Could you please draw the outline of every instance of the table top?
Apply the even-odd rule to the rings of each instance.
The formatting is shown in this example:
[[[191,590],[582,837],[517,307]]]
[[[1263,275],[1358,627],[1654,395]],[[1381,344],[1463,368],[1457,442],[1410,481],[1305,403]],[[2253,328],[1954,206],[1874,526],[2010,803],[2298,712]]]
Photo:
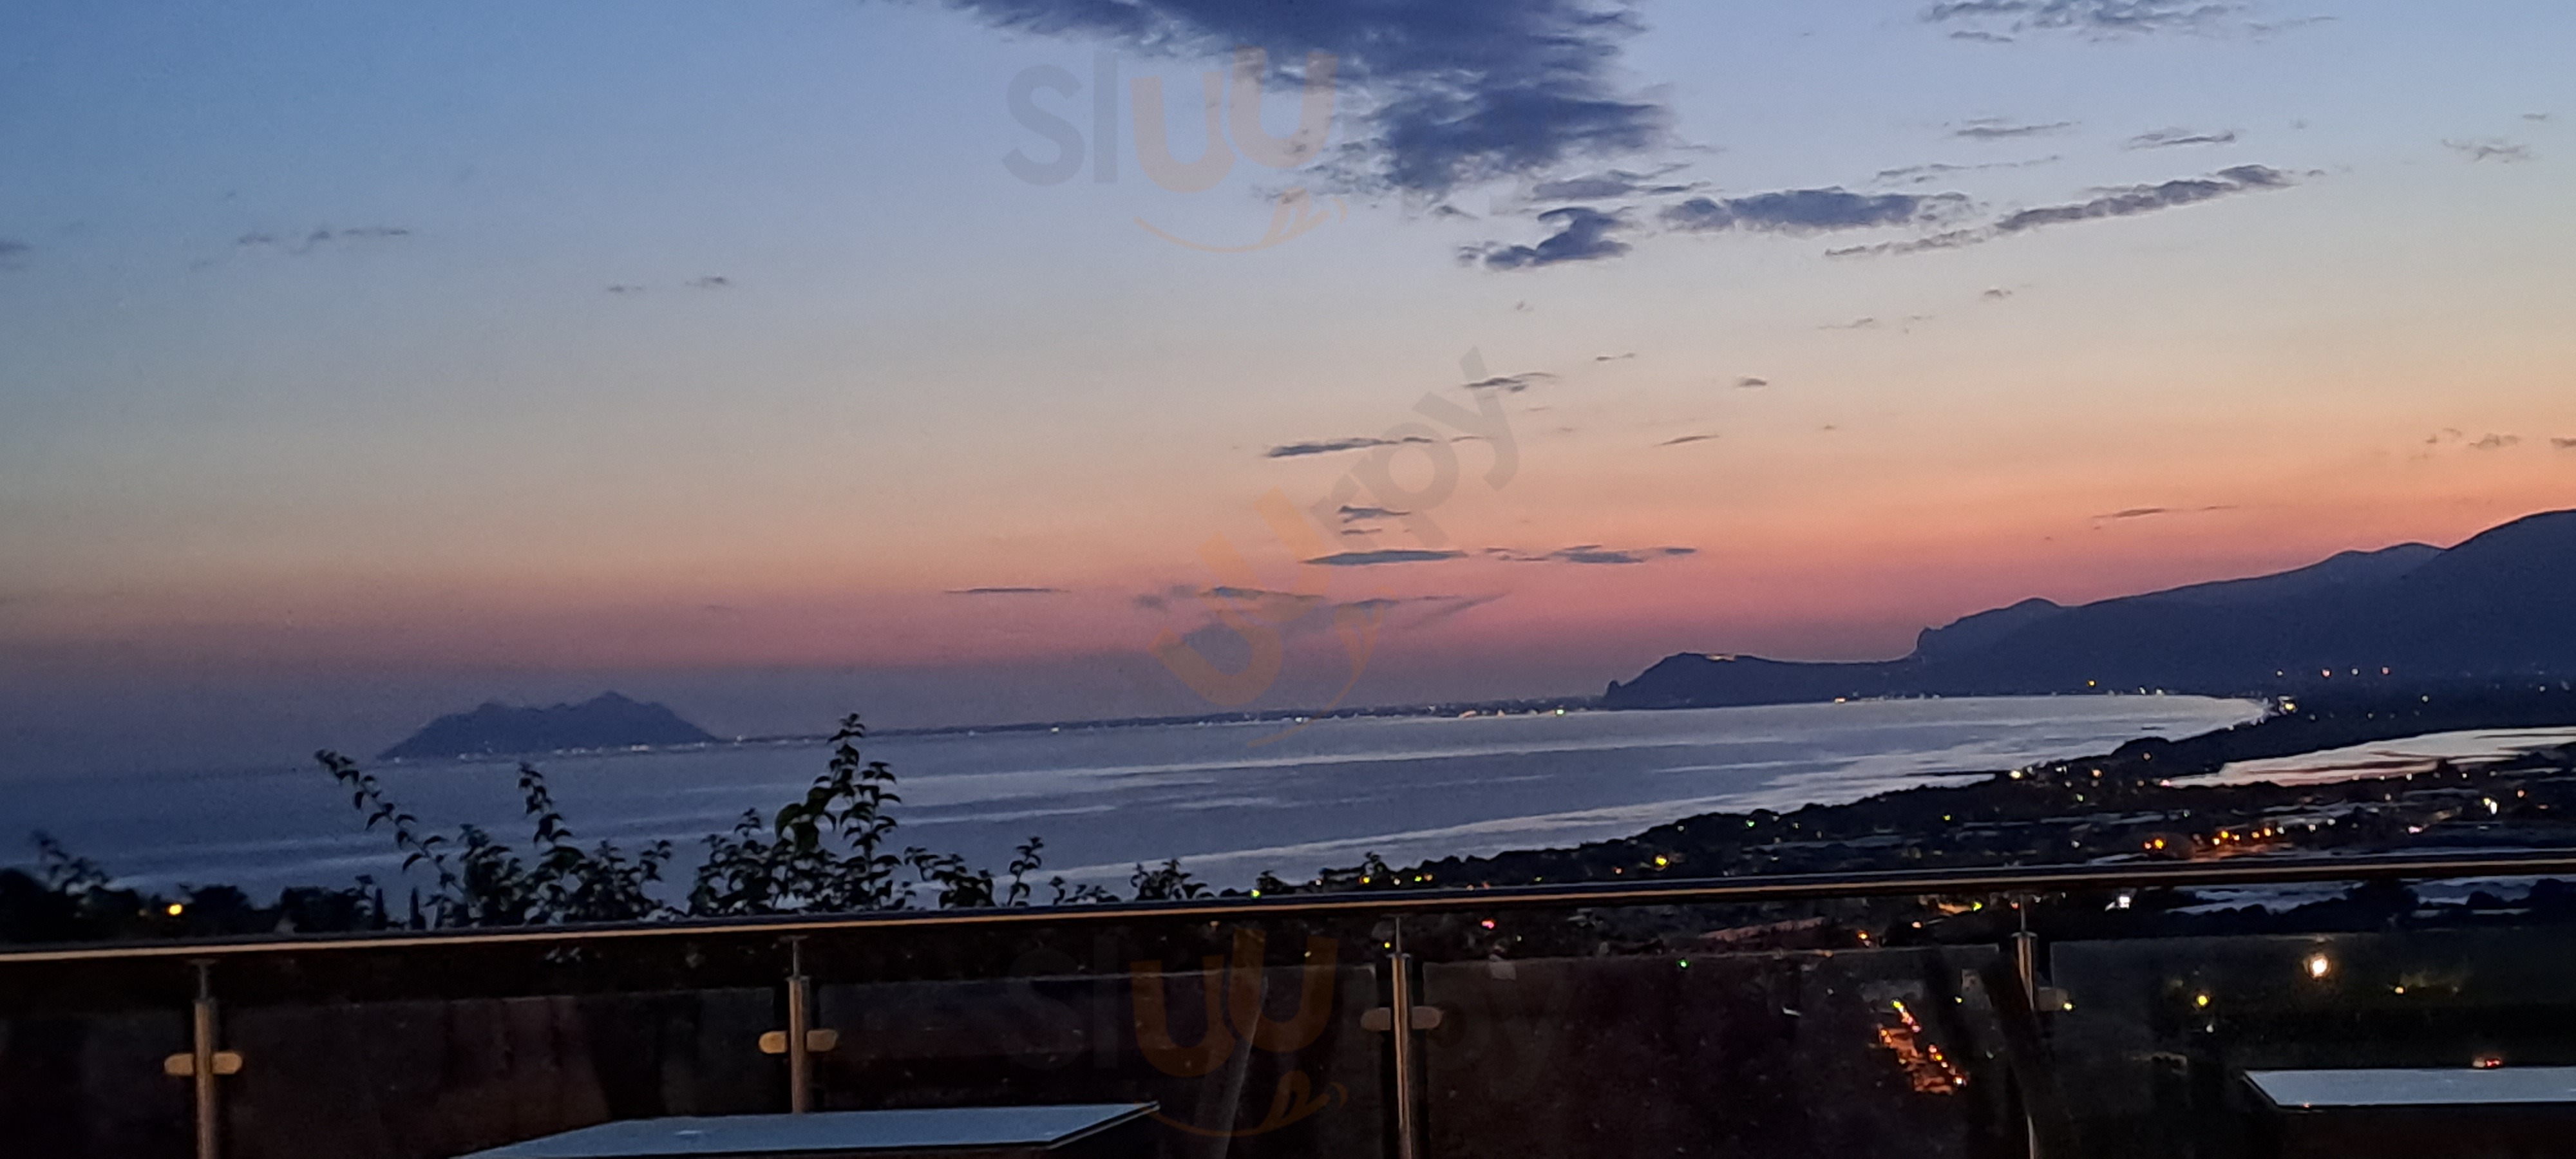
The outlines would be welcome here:
[[[781,1155],[954,1148],[1044,1147],[1067,1143],[1151,1114],[1156,1103],[897,1110],[643,1119],[614,1122],[476,1153],[465,1159],[641,1159],[645,1157],[703,1155]]]
[[[2357,1069],[2249,1071],[2245,1077],[2277,1107],[2292,1109],[2452,1106],[2508,1104],[2576,1104],[2576,1067],[2502,1067],[2490,1069]]]

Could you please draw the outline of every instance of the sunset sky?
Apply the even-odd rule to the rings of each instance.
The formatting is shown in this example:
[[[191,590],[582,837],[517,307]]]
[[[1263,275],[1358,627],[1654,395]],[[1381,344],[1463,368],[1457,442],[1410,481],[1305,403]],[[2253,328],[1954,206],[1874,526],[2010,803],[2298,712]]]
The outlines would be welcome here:
[[[1682,649],[1835,660],[1903,655],[1919,628],[2032,595],[2078,601],[2307,564],[2341,549],[2456,540],[2520,514],[2576,505],[2574,8],[2559,0],[1909,0],[1621,5],[1560,0],[1024,0],[357,4],[17,1],[0,21],[0,778],[365,749],[482,699],[551,701],[617,687],[727,733],[814,732],[852,708],[887,727],[1174,713],[1323,704],[1358,703],[1589,693]],[[1221,93],[1240,44],[1267,49],[1266,145],[1227,130],[1232,170],[1201,190],[1203,77]],[[1212,698],[1169,664],[1177,638],[1224,673],[1248,653],[1220,616],[1284,638],[1281,674]],[[1330,136],[1297,149],[1298,69],[1331,52]],[[1135,81],[1160,80],[1172,164],[1139,150]],[[1273,492],[1304,521],[1284,537],[1262,513]],[[1455,489],[1421,498],[1450,455]],[[1211,567],[1220,536],[1247,570]]]

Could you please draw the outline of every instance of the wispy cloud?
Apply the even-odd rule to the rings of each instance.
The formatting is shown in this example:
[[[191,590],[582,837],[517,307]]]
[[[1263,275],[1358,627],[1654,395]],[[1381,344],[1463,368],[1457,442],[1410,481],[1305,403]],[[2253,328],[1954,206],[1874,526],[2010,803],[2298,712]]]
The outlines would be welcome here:
[[[1818,330],[1836,330],[1853,331],[1877,329],[1881,324],[1878,318],[1864,316],[1845,323],[1832,323],[1819,325]]]
[[[1910,225],[1936,220],[1967,205],[1965,195],[1861,194],[1834,187],[1763,193],[1728,199],[1697,197],[1667,207],[1660,216],[1667,227],[1690,232],[1737,230],[1798,234]]]
[[[2053,154],[2048,156],[2023,160],[1965,164],[1940,162],[1884,169],[1874,176],[1873,181],[1878,184],[1923,185],[1949,175],[1984,171],[2022,169],[2055,163],[2062,160],[2062,156]]]
[[[2025,123],[1996,118],[1982,118],[1965,122],[1950,134],[1956,138],[1980,141],[2016,140],[2059,133],[2076,127],[2076,123],[2071,121],[2039,123]]]
[[[2062,31],[2098,36],[2111,36],[2214,31],[2250,7],[2241,0],[1951,0],[1933,5],[1922,13],[1926,22],[1963,24],[1979,30]]]
[[[2229,505],[2212,505],[2210,506],[2177,508],[2159,506],[2131,508],[2091,517],[2097,521],[2120,521],[2163,516],[2220,512],[2235,509]]]
[[[1452,550],[1386,549],[1342,552],[1304,561],[1316,565],[1342,567],[1376,566],[1445,561],[1464,558],[1465,552]]]
[[[2206,145],[2232,144],[2239,140],[2240,133],[2233,129],[2209,132],[2180,128],[2171,128],[2147,132],[2131,138],[2124,147],[2130,150],[2141,150]]]
[[[1513,375],[1495,376],[1466,384],[1464,388],[1468,390],[1492,390],[1504,393],[1520,393],[1535,385],[1554,380],[1556,376],[1547,372],[1532,371]]]
[[[639,295],[647,292],[647,288],[641,285],[625,284],[613,284],[604,288],[606,293],[623,296],[632,295]]]
[[[2288,188],[2296,183],[2289,174],[2262,165],[2232,167],[2211,176],[2104,190],[2086,201],[2027,209],[2011,213],[1986,226],[1943,233],[1913,240],[1831,250],[1828,256],[1841,257],[1904,254],[1960,248],[2063,224],[2137,216],[2206,202],[2235,195]]]
[[[1538,182],[1530,188],[1530,197],[1537,201],[1599,201],[1625,197],[1668,195],[1687,192],[1696,187],[1694,183],[1677,183],[1665,181],[1665,177],[1678,170],[1679,166],[1664,166],[1651,173],[1639,173],[1616,169],[1600,173]]]
[[[265,231],[253,230],[238,237],[234,243],[237,250],[269,250],[290,255],[309,254],[323,247],[346,243],[369,243],[403,239],[412,236],[413,231],[405,227],[377,225],[343,228],[319,227],[283,238]]]
[[[2497,161],[2510,164],[2530,161],[2535,157],[2529,145],[2500,139],[2460,140],[2446,139],[2443,143],[2446,147],[2466,157],[2473,162]]]
[[[1684,445],[1715,440],[1721,437],[1715,434],[1690,434],[1672,438],[1656,444],[1658,448]]]
[[[1264,457],[1275,459],[1300,457],[1402,445],[1408,443],[1428,443],[1434,440],[1424,436],[1410,436],[1393,440],[1377,437],[1354,437],[1289,443],[1271,447],[1264,453]]]
[[[2209,201],[2236,194],[2285,188],[2294,183],[2287,174],[2263,165],[2234,166],[2210,177],[2176,180],[2150,186],[2136,186],[2105,191],[2102,195],[2083,202],[2023,210],[2001,219],[1994,228],[2007,235],[2065,223],[2140,215]]]
[[[1545,552],[1530,552],[1507,548],[1487,548],[1484,553],[1487,557],[1519,563],[1558,563],[1582,565],[1638,565],[1657,559],[1677,558],[1697,554],[1697,548],[1674,546],[1627,549],[1611,549],[1598,544],[1584,544]]]
[[[2014,296],[2014,290],[1998,287],[1985,290],[1980,296],[1982,300],[1991,301],[2000,301],[2007,300]]]
[[[2522,441],[2518,435],[2489,433],[2469,444],[2471,450],[2485,451],[2504,449],[2517,445]]]
[[[718,275],[709,275],[691,279],[685,283],[689,288],[703,290],[717,290],[730,288],[735,284],[729,277]]]
[[[1637,355],[1632,351],[1613,354],[1594,355],[1593,362],[1602,363],[1634,359]]]
[[[962,596],[1024,596],[1065,594],[1066,589],[1037,586],[981,586],[947,590],[944,594]]]
[[[1760,377],[1744,376],[1736,379],[1734,386],[1741,389],[1750,389],[1771,386],[1770,380]]]
[[[1487,269],[1500,271],[1536,268],[1567,263],[1600,260],[1626,255],[1632,247],[1612,234],[1625,224],[1622,215],[1586,207],[1566,207],[1539,214],[1536,220],[1559,231],[1534,245],[1494,243],[1466,248],[1459,253],[1462,262],[1481,262]]]

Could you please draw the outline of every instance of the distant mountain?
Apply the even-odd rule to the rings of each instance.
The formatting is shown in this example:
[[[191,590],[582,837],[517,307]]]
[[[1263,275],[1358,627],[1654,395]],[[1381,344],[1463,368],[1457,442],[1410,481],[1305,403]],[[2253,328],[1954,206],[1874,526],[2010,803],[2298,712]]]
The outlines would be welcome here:
[[[585,703],[536,708],[487,703],[471,711],[442,716],[378,757],[386,760],[534,754],[573,749],[592,749],[708,743],[717,739],[657,703],[640,703],[611,691]]]
[[[2201,584],[2070,607],[2035,598],[1924,631],[1908,657],[1878,663],[1807,663],[1685,653],[1662,660],[1631,682],[1611,684],[1603,702],[1610,707],[1670,707],[1784,703],[1886,695],[1997,695],[2144,689],[2231,695],[2289,691],[2338,682],[2427,682],[2576,674],[2576,510],[2516,519],[2446,550],[2420,544],[2342,553],[2315,565],[2268,576]]]

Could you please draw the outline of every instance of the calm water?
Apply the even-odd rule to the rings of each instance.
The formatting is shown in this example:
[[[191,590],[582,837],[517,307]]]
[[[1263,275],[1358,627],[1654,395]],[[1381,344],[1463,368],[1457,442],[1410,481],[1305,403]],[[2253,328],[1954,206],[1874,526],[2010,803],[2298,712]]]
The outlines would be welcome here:
[[[1206,881],[1241,885],[1265,868],[1296,880],[1375,852],[1394,862],[1603,840],[1704,811],[1841,802],[1951,774],[2101,752],[2137,735],[2186,736],[2257,717],[2254,703],[2183,697],[2076,697],[1887,702],[1554,716],[1329,720],[1264,745],[1283,725],[1159,726],[893,737],[866,746],[902,776],[897,842],[957,850],[998,868],[1018,839],[1043,834],[1051,873],[1121,882],[1133,862],[1177,856]],[[261,893],[289,883],[343,883],[362,872],[393,880],[396,862],[318,767],[16,785],[0,800],[0,841],[41,827],[126,879],[152,883],[237,883]],[[671,838],[688,848],[753,806],[774,810],[824,769],[824,749],[811,743],[555,758],[544,762],[560,804],[582,840]],[[471,821],[523,839],[511,762],[392,766],[379,771],[390,795],[434,827]]]

